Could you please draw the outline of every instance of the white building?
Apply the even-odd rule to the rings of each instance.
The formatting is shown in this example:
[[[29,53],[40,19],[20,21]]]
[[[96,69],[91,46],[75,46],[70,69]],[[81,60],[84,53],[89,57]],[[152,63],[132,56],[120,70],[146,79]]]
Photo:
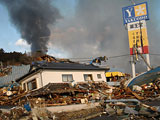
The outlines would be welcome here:
[[[89,65],[74,63],[44,63],[46,64],[35,66],[34,66],[32,70],[27,74],[16,80],[16,82],[20,83],[21,84],[23,89],[27,91],[41,88],[49,83],[67,83],[72,82],[76,83],[81,82],[87,82],[90,80],[92,80],[96,82],[105,81],[106,81],[105,72],[108,69],[97,67],[98,66]]]

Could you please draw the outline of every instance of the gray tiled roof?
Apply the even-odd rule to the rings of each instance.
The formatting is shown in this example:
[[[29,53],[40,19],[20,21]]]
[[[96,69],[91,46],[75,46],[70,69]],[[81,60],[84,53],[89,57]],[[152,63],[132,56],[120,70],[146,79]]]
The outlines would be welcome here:
[[[20,81],[27,76],[37,71],[42,69],[45,70],[103,70],[105,71],[110,69],[106,68],[103,68],[89,64],[89,65],[77,63],[58,63],[52,62],[50,63],[44,62],[40,63],[41,64],[37,63],[34,63],[31,69],[30,69],[31,71],[18,79],[16,79],[16,82],[19,82]]]
[[[10,81],[14,81],[19,78],[28,73],[30,68],[30,65],[22,65],[20,66],[11,66],[12,68],[12,72],[5,76],[1,77],[0,78],[0,87],[5,86],[6,86],[12,82]]]
[[[103,68],[89,64],[89,65],[77,63],[58,63],[52,62],[50,63],[36,64],[35,63],[34,67],[39,68],[45,69],[49,69],[64,70],[108,70],[108,68]]]

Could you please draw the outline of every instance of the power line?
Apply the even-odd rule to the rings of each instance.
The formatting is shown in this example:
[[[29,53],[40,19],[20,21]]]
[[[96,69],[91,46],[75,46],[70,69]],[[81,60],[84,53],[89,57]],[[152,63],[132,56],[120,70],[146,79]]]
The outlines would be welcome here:
[[[81,57],[83,58],[65,58],[68,59],[73,60],[79,62],[88,62],[98,57],[87,57],[89,58],[85,57]],[[130,54],[124,54],[120,55],[112,56],[106,57],[109,59],[117,58],[122,57],[130,56]],[[148,55],[160,56],[160,54],[151,53]]]
[[[130,54],[126,54],[122,55],[114,56],[107,57],[110,58],[115,58],[119,57],[130,56]]]
[[[91,57],[89,58],[66,58],[69,59],[73,59],[71,60],[75,59],[75,60],[88,61],[92,60],[97,57]],[[110,59],[111,58],[115,58],[119,57],[130,56],[130,54],[125,54],[121,55],[113,56],[106,57]]]

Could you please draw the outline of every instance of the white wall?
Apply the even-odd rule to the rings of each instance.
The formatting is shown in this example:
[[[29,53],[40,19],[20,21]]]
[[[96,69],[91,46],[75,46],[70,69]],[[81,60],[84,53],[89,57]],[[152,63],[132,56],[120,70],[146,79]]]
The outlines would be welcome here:
[[[24,89],[23,86],[24,83],[26,83],[26,87],[27,89],[27,84],[28,82],[34,80],[32,79],[36,79],[37,84],[37,88],[40,88],[42,85],[41,77],[41,73],[39,73],[41,72],[37,73],[33,75],[31,75],[26,78],[21,82],[22,88],[23,89]]]
[[[51,70],[53,71],[49,70],[46,70],[42,72],[43,86],[49,83],[60,83],[64,82],[62,80],[62,74],[72,74],[73,78],[74,81],[77,82],[85,82],[84,77],[83,75],[86,74],[92,74],[93,80],[96,81],[106,81],[105,73],[102,69],[102,71],[90,71],[86,70],[88,71],[84,70],[83,71],[81,70],[71,70],[73,71],[69,70],[70,71],[66,70],[61,71],[63,70],[53,70],[55,71]],[[97,78],[97,74],[101,74],[102,78],[100,79]]]
[[[43,70],[45,71],[40,71],[37,73],[33,75],[31,75],[26,78],[21,82],[22,87],[23,89],[23,83],[26,83],[26,89],[27,87],[27,83],[32,80],[35,79],[36,79],[37,83],[37,88],[41,88],[43,86],[47,85],[49,83],[66,83],[62,81],[62,74],[72,74],[73,78],[74,81],[77,82],[87,82],[84,79],[84,74],[92,74],[93,80],[94,81],[106,81],[105,72],[104,70],[100,71],[99,69],[99,71],[79,70]],[[97,74],[101,74],[101,77],[103,78],[99,79],[97,78]]]

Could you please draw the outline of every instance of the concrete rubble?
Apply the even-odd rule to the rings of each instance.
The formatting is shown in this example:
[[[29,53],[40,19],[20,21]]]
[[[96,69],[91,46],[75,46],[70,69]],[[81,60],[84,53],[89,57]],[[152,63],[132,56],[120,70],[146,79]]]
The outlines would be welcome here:
[[[46,120],[53,119],[58,120],[62,119],[66,120],[79,119],[85,118],[86,119],[92,119],[97,116],[103,116],[107,117],[116,116],[121,116],[118,118],[127,119],[156,119],[160,117],[160,106],[155,103],[158,103],[160,99],[160,93],[159,86],[156,81],[156,83],[151,83],[147,85],[137,86],[132,89],[128,88],[114,87],[108,86],[105,82],[101,82],[97,83],[91,81],[87,83],[81,83],[73,85],[68,83],[50,83],[42,88],[34,91],[29,92],[25,92],[18,86],[14,86],[11,90],[6,87],[0,89],[0,105],[5,106],[9,106],[14,105],[15,107],[9,110],[9,112],[0,111],[0,120],[8,120],[12,119],[14,120],[21,119]],[[96,103],[97,101],[98,105],[93,107],[93,108],[73,110],[71,111],[58,111],[60,110],[54,111],[48,109],[47,108],[65,106],[73,105],[80,105],[87,104]],[[30,110],[28,110],[23,106],[28,103]],[[150,101],[152,103],[150,106]]]
[[[0,88],[0,120],[82,120],[86,119],[90,120],[99,119],[121,119],[125,120],[136,119],[160,119],[160,80],[158,79],[150,83],[144,84],[140,86],[135,85],[131,88],[125,87],[123,82],[118,86],[114,87],[110,86],[105,82],[97,82],[91,81],[80,83],[73,84],[71,83],[50,83],[43,87],[39,89],[32,91],[26,92],[22,90],[20,86],[14,85],[16,86],[10,85],[8,87],[4,87]],[[52,57],[46,55],[46,56],[36,58],[38,61],[57,62],[73,62],[66,59],[62,59],[58,60]],[[10,108],[5,108],[7,106]]]

